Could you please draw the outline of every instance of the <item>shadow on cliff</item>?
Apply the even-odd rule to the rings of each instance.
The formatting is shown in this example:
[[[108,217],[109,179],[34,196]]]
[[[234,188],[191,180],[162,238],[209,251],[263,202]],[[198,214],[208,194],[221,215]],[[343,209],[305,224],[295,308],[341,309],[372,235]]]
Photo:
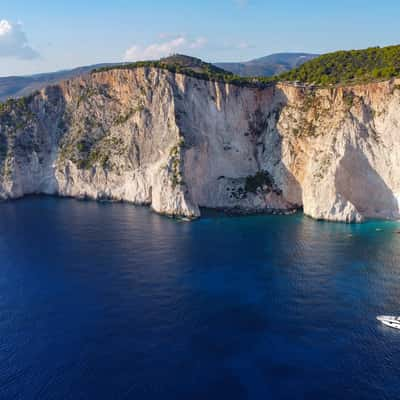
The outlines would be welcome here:
[[[36,92],[29,96],[8,102],[6,111],[0,114],[0,171],[6,179],[13,177],[13,187],[9,196],[20,196],[30,194],[57,194],[58,186],[53,165],[61,138],[68,130],[66,120],[66,101],[62,89],[57,85],[47,87],[43,93]],[[7,169],[7,160],[12,160],[12,170]]]
[[[45,143],[45,148],[42,153],[42,157],[39,161],[46,172],[43,179],[37,183],[37,194],[49,194],[56,195],[59,191],[59,187],[56,175],[56,170],[54,166],[54,162],[58,155],[61,139],[67,134],[69,127],[68,115],[66,111],[66,100],[63,92],[60,86],[55,85],[46,87],[44,91],[45,101],[41,99],[32,102],[32,110],[39,122],[38,125],[39,132],[37,139],[42,141],[41,146]]]
[[[395,219],[400,217],[399,203],[395,195],[375,169],[361,150],[348,143],[343,156],[337,168],[335,175],[335,188],[337,193],[354,205],[361,215],[367,218]],[[281,132],[278,122],[285,107],[289,105],[289,100],[282,89],[275,87],[273,95],[275,101],[274,112],[276,113],[274,126],[270,125],[266,134],[276,138],[275,146],[280,150],[275,152],[281,156],[280,160],[276,160],[275,172],[279,168],[288,189],[285,194],[289,201],[296,200],[295,204],[302,205],[302,188],[300,183],[282,161],[285,152],[292,151],[289,159],[293,166],[292,170],[297,167],[296,157],[304,158],[299,164],[306,163],[310,154],[302,153],[299,147],[293,151],[296,141],[301,140],[293,131],[290,126]],[[371,133],[377,135],[373,122],[373,111],[367,104],[362,103],[362,117],[363,123],[359,124],[360,134],[366,139]],[[305,88],[296,88],[303,96],[306,101],[308,94]],[[265,151],[264,159],[268,158],[268,147]],[[363,128],[364,123],[371,129]],[[288,159],[287,153],[284,158]]]
[[[8,138],[5,133],[6,132],[0,132],[0,174],[3,174],[5,169],[5,165],[9,149]],[[0,120],[0,126],[2,123],[1,118]]]
[[[399,205],[396,197],[391,189],[387,185],[382,178],[371,165],[369,161],[362,151],[350,144],[348,144],[335,174],[335,185],[337,193],[352,203],[363,216],[369,218],[397,218],[400,216],[399,209]]]
[[[272,170],[268,171],[272,176],[277,176],[281,177],[278,183],[283,193],[284,198],[296,208],[303,208],[302,191],[301,184],[289,168],[285,165],[283,161],[285,155],[284,142],[287,139],[289,148],[293,148],[293,137],[282,132],[278,125],[282,112],[289,102],[287,97],[283,90],[273,85],[270,90],[272,90],[271,97],[273,100],[273,106],[267,116],[265,139],[260,158],[269,165]],[[294,164],[297,156],[293,152],[289,157]]]

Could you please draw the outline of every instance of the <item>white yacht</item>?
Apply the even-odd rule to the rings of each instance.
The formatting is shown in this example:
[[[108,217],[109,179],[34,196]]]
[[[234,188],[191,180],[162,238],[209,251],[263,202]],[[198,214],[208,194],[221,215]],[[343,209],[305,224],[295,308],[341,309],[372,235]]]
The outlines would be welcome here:
[[[392,328],[399,329],[400,329],[400,317],[392,316],[378,316],[377,319],[378,320],[383,324]]]

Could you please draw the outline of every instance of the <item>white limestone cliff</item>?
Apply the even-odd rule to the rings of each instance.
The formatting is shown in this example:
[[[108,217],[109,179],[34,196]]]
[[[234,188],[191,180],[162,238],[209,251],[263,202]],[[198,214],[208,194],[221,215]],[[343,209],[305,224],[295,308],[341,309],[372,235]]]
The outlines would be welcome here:
[[[48,88],[26,99],[8,103],[0,109],[0,199],[17,198],[26,194],[43,193],[85,198],[118,200],[149,205],[157,212],[174,216],[199,217],[201,207],[248,212],[288,211],[303,207],[306,214],[314,218],[334,221],[359,222],[367,218],[399,219],[400,179],[400,89],[396,81],[369,84],[345,88],[316,89],[280,84],[261,89],[202,80],[154,68],[138,68],[131,70],[110,70],[71,80]]]

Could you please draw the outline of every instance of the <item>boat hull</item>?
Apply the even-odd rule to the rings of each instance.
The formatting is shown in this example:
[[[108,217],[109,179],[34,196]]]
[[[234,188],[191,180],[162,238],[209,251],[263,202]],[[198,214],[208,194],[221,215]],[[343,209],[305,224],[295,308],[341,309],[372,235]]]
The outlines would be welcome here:
[[[392,328],[400,330],[400,319],[399,317],[391,316],[378,316],[377,319],[378,320],[384,325]]]

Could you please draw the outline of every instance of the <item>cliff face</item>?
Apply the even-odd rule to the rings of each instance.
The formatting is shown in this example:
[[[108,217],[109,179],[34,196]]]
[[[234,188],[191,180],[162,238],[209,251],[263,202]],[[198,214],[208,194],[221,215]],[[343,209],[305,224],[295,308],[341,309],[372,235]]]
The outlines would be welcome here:
[[[133,70],[113,70],[71,80],[48,88],[30,98],[7,104],[0,111],[0,198],[14,198],[33,193],[45,193],[66,196],[121,200],[150,205],[157,212],[172,215],[194,217],[200,216],[199,206],[235,210],[243,212],[287,211],[303,206],[305,213],[315,218],[342,221],[360,221],[368,217],[399,218],[400,170],[400,91],[395,81],[356,87],[315,90],[279,84],[262,90],[201,80],[159,69],[138,68]]]
[[[301,187],[303,204],[305,213],[315,218],[337,221],[361,221],[365,218],[382,218],[395,219],[399,218],[400,182],[398,172],[400,165],[399,140],[400,92],[396,82],[384,82],[349,88],[341,88],[329,90],[320,90],[313,94],[304,95],[293,89],[284,90],[289,102],[281,115],[278,127],[285,137],[292,160],[298,159],[297,166],[284,156],[283,161],[296,178]],[[296,150],[296,146],[300,146],[301,150]]]

